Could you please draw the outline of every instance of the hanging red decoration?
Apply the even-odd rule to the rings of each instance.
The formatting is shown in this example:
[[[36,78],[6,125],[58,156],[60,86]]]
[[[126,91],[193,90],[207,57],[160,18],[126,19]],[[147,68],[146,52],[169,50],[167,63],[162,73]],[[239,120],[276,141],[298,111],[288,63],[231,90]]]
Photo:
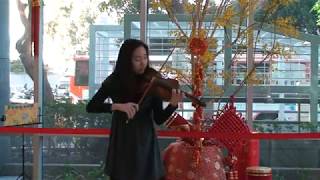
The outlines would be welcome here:
[[[32,0],[32,11],[31,15],[32,17],[31,24],[32,22],[31,31],[32,35],[31,33],[32,40],[34,47],[34,48],[33,52],[35,57],[37,58],[39,54],[39,36],[40,18],[40,0]]]
[[[208,47],[208,44],[206,40],[200,38],[194,37],[190,40],[189,44],[189,48],[191,52],[192,55],[201,56],[205,53]]]

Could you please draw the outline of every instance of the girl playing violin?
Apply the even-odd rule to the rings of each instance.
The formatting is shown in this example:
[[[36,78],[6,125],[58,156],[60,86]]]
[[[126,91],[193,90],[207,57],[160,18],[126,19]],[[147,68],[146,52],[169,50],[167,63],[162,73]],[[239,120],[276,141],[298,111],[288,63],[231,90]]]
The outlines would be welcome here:
[[[144,75],[151,69],[149,66],[149,50],[147,45],[140,40],[128,39],[121,46],[115,68],[112,74],[104,80],[100,88],[87,105],[87,112],[102,113],[112,113],[112,123],[111,128],[112,132],[110,136],[107,156],[106,161],[105,173],[110,176],[112,180],[160,180],[164,175],[164,170],[159,150],[157,138],[155,134],[154,122],[159,125],[165,122],[177,108],[178,102],[182,101],[183,95],[179,90],[173,89],[168,106],[163,109],[163,101],[160,97],[150,94],[144,97],[142,104],[137,104],[144,93],[142,89],[145,83]],[[107,103],[105,102],[109,97],[113,103]]]

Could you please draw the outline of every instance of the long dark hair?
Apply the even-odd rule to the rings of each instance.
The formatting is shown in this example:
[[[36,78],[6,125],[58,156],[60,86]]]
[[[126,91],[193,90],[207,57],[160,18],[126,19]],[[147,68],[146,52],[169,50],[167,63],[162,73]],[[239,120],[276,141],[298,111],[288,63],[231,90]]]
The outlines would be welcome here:
[[[126,99],[134,100],[132,98],[136,99],[136,94],[139,84],[139,75],[136,75],[133,70],[133,66],[132,61],[133,53],[136,49],[140,47],[144,47],[146,51],[147,55],[148,58],[149,58],[149,49],[148,47],[143,41],[135,39],[128,39],[124,41],[124,42],[121,46],[119,52],[118,57],[115,68],[113,72],[113,74],[117,76],[119,78],[120,82],[120,87],[124,89],[125,94],[124,95]],[[149,69],[149,59],[148,60],[148,63],[146,69]]]

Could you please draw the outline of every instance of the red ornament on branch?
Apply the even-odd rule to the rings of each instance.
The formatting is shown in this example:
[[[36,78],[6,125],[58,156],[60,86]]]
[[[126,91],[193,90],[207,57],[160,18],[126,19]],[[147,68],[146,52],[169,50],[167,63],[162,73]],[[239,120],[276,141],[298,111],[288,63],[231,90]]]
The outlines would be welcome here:
[[[195,37],[191,39],[189,43],[189,48],[191,52],[192,55],[201,56],[205,53],[208,47],[208,44],[206,40],[199,38]]]

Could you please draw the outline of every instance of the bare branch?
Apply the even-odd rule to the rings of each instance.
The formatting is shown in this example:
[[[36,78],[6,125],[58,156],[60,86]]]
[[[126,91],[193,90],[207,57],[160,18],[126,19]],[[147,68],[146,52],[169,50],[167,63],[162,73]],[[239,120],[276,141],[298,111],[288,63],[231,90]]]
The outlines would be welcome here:
[[[29,24],[28,19],[25,13],[25,12],[27,5],[27,4],[21,2],[21,0],[17,0],[17,5],[20,17],[20,19],[24,26],[27,27]]]

